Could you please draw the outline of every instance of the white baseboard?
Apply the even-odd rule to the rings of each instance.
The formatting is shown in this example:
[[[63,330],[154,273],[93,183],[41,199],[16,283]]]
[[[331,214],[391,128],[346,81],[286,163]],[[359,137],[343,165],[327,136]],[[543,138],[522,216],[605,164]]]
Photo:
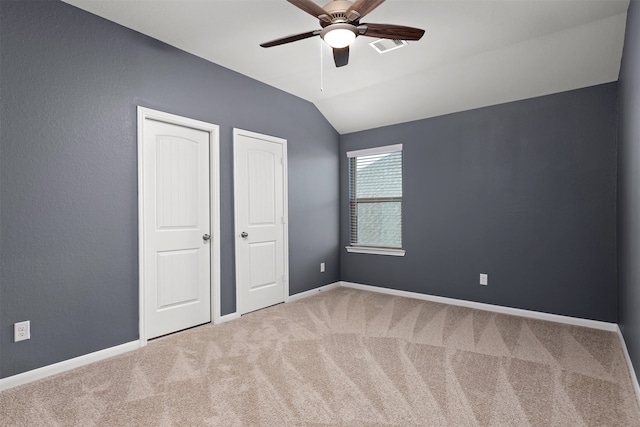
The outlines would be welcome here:
[[[131,351],[138,349],[146,345],[146,341],[138,340],[91,353],[66,360],[5,378],[0,379],[0,392],[18,386],[86,365]],[[227,322],[238,318],[241,316],[235,312],[219,317],[217,324]]]
[[[287,301],[292,302],[336,288],[340,286],[391,295],[442,303],[519,316],[617,332],[621,340],[637,397],[640,399],[640,388],[627,349],[623,336],[617,324],[592,320],[552,314],[456,299],[436,296],[348,282],[340,281],[290,296]],[[5,390],[63,372],[140,348],[142,344],[139,340],[134,341],[81,356],[12,376],[0,380],[0,391]],[[219,317],[217,324],[224,323],[241,317],[235,312]]]
[[[640,385],[630,357],[623,334],[618,325],[616,328],[618,336],[620,340],[623,350],[625,357],[626,362],[628,367],[632,383],[638,403],[640,404]]]
[[[140,348],[140,342],[137,340],[91,353],[56,363],[2,379],[0,379],[0,391],[2,391],[21,385],[57,374],[118,355]]]
[[[529,310],[513,308],[490,304],[430,295],[392,289],[369,285],[365,285],[342,281],[340,285],[345,287],[392,295],[424,300],[440,303],[466,307],[487,311],[536,319],[549,321],[610,331],[616,331],[617,327],[617,323],[612,323],[553,314],[546,313]]]
[[[237,319],[241,316],[237,312],[233,312],[219,317],[215,324],[220,324],[233,320]]]
[[[291,302],[315,295],[320,292],[323,292],[339,287],[341,282],[336,282],[330,284],[299,293],[289,296],[287,302]]]
[[[338,287],[340,284],[340,282],[336,282],[331,284],[326,285],[303,292],[296,294],[290,296],[285,299],[285,303],[289,303],[295,301],[317,294],[319,292],[327,291],[334,288]],[[220,317],[214,324],[219,324],[223,323],[240,318],[240,315],[236,312],[234,312]]]

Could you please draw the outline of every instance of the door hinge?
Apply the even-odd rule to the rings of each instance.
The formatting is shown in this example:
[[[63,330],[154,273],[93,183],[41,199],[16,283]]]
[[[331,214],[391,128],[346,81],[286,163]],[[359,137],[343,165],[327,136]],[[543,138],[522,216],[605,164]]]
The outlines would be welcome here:
[[[284,158],[282,157],[281,156],[280,161],[281,165],[284,166]]]
[[[286,224],[286,221],[284,216],[282,217],[281,218],[281,222],[282,224]]]
[[[283,283],[287,281],[287,279],[286,275],[283,274],[282,277],[282,281]]]

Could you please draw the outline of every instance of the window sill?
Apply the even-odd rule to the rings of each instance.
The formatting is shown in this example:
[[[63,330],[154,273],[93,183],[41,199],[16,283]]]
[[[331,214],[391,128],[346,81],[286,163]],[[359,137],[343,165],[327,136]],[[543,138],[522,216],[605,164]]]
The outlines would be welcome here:
[[[366,247],[350,246],[346,246],[345,249],[350,253],[357,253],[372,254],[394,256],[405,256],[405,249],[382,248]]]

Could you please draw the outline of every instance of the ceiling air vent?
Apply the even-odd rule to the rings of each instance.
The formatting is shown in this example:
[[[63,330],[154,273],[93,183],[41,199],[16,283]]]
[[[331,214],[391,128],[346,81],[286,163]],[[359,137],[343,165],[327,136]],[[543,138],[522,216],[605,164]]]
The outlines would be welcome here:
[[[388,52],[402,47],[407,45],[407,42],[403,40],[380,39],[370,43],[371,46],[380,54]]]

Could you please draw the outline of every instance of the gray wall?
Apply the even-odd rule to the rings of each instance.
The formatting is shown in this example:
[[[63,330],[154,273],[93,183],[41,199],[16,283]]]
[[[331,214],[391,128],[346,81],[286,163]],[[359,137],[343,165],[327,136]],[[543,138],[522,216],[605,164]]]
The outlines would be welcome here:
[[[640,3],[633,1],[629,5],[622,63],[619,81],[619,141],[618,164],[618,273],[619,277],[618,288],[619,325],[625,338],[629,353],[638,374],[640,367]]]
[[[0,2],[0,118],[1,128],[0,151],[0,378],[138,339],[136,105],[140,105],[221,125],[221,299],[222,315],[235,311],[232,162],[232,127],[237,127],[288,139],[289,152],[290,288],[293,294],[339,280],[339,186],[338,135],[312,104],[60,2],[4,2]],[[31,319],[32,340],[13,344],[13,322]],[[327,272],[319,273],[319,262],[326,262]]]
[[[341,198],[341,280],[435,295],[611,322],[616,322],[616,146],[617,100],[616,83],[594,87],[340,136]],[[404,143],[403,241],[407,256],[401,257],[347,253],[343,247],[349,243],[346,151],[395,143]],[[489,286],[479,286],[479,273],[489,273]]]

